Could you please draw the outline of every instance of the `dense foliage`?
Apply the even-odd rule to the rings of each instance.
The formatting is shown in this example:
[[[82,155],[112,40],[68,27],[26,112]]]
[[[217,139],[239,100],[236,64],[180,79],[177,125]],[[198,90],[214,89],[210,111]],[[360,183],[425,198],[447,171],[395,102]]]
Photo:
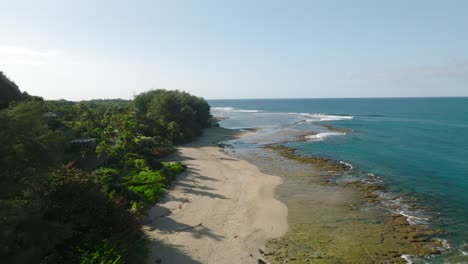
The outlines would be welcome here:
[[[0,111],[0,223],[2,227],[0,234],[0,257],[3,263],[142,263],[145,258],[145,238],[141,230],[141,220],[147,208],[157,201],[177,175],[184,171],[184,166],[178,162],[162,162],[158,159],[174,151],[174,144],[188,141],[201,134],[203,128],[209,125],[210,118],[209,105],[203,99],[178,91],[155,90],[136,96],[134,100],[99,100],[79,102],[59,101],[44,101],[39,98],[10,96],[9,91],[0,85],[0,97],[3,107]]]
[[[16,101],[20,100],[23,96],[20,91],[17,85],[6,77],[3,72],[0,71],[0,109],[5,107],[9,105],[7,104],[12,101]]]
[[[134,99],[137,117],[142,124],[144,133],[150,136],[158,136],[176,143],[181,143],[189,141],[201,134],[203,128],[209,126],[210,118],[210,108],[206,101],[202,98],[192,96],[184,92],[161,90],[155,90],[138,95]]]

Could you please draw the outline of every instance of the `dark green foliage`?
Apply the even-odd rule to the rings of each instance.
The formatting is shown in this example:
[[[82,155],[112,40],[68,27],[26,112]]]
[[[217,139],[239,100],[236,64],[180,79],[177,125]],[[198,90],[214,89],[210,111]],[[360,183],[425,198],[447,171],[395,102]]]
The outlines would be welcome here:
[[[0,109],[3,108],[7,107],[10,102],[17,101],[21,100],[23,98],[23,94],[20,91],[17,85],[6,77],[3,72],[0,71]]]
[[[53,251],[56,245],[59,244],[72,236],[72,231],[69,226],[60,224],[44,219],[41,214],[32,208],[21,204],[15,204],[15,201],[8,201],[2,200],[0,207],[0,214],[2,218],[0,221],[2,227],[0,230],[0,254],[2,263],[39,263],[42,258],[47,254]]]
[[[175,149],[171,142],[163,139],[159,137],[152,137],[140,136],[135,139],[135,147],[134,152],[140,155],[148,157],[149,156],[153,156],[157,158],[163,157],[168,155],[175,151]]]
[[[179,161],[174,163],[162,162],[158,159],[175,151],[174,144],[188,141],[201,134],[203,128],[209,126],[210,110],[205,100],[183,92],[159,90],[140,94],[134,101],[120,100],[97,100],[81,102],[47,101],[20,93],[17,86],[0,73],[0,223],[0,258],[3,263],[144,263],[146,254],[146,240],[141,230],[141,220],[147,208],[156,202],[179,174],[186,169]]]
[[[125,155],[129,150],[130,147],[134,145],[137,134],[136,127],[136,120],[134,115],[132,112],[128,113],[125,112],[121,113],[118,112],[111,115],[107,115],[104,119],[104,123],[105,127],[101,134],[101,141],[97,147],[97,151],[98,155],[107,154],[108,156],[112,156],[117,157],[121,159],[125,159]]]
[[[202,98],[193,96],[185,92],[162,90],[154,90],[136,96],[134,100],[137,112],[137,116],[142,124],[142,131],[144,135],[153,136],[158,135],[168,139],[177,144],[189,141],[201,134],[203,128],[210,126],[210,107],[206,101]]]
[[[39,209],[40,190],[47,185],[49,178],[48,171],[51,166],[59,165],[61,160],[63,139],[60,132],[48,130],[47,122],[43,116],[43,103],[34,100],[21,103],[6,109],[0,110],[0,168],[0,215],[0,224],[2,228],[0,232],[0,253],[4,261],[17,263],[38,261],[44,254],[53,249],[54,245],[71,235],[70,230],[67,226],[44,219]]]
[[[0,123],[3,127],[0,131],[0,167],[3,168],[0,172],[0,181],[14,181],[18,183],[28,184],[33,178],[47,170],[51,166],[55,164],[59,164],[62,154],[63,142],[63,138],[60,132],[48,130],[47,120],[43,117],[44,111],[42,102],[32,101],[19,103],[18,105],[0,111]],[[5,194],[4,190],[1,194]]]
[[[82,232],[89,232],[106,237],[111,234],[124,232],[130,227],[136,225],[133,218],[124,205],[115,202],[107,197],[94,182],[94,178],[91,174],[81,171],[73,169],[63,169],[53,173],[52,181],[43,198],[43,209],[45,217],[59,223],[67,223],[72,224],[74,230]]]
[[[121,253],[119,251],[119,247],[109,241],[105,240],[100,243],[94,243],[90,242],[84,243],[76,247],[72,257],[76,263],[97,264],[102,264],[106,263],[113,264],[121,264],[125,263]]]

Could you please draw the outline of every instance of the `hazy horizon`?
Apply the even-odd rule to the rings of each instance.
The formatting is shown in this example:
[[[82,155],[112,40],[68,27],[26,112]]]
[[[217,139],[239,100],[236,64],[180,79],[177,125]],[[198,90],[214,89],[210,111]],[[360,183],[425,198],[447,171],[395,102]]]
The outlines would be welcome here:
[[[315,99],[404,99],[406,98],[411,99],[415,99],[422,98],[420,99],[429,98],[468,98],[468,96],[412,96],[400,97],[396,96],[392,97],[393,96],[388,96],[386,97],[297,97],[269,98],[204,98],[207,100],[294,100]]]
[[[46,0],[41,2],[23,0],[13,1],[1,0],[0,23],[6,26],[0,28],[0,69],[24,91],[49,99],[83,100],[115,98],[130,99],[136,94],[153,89],[182,90],[211,100],[234,99],[363,98],[416,97],[468,97],[468,1],[404,1],[380,2],[367,0],[354,2],[340,1],[210,1],[98,1],[85,0],[77,1]]]

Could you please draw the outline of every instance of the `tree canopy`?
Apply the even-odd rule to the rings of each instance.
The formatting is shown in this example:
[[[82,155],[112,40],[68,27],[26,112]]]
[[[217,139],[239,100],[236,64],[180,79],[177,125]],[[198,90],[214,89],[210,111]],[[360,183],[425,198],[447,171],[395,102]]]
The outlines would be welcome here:
[[[19,100],[22,98],[22,94],[19,89],[17,85],[12,81],[6,77],[4,73],[0,71],[0,109],[6,107],[10,102]]]
[[[134,100],[97,100],[78,102],[60,101],[49,101],[23,95],[15,84],[0,73],[0,208],[2,229],[0,233],[0,257],[4,263],[142,263],[145,259],[146,243],[140,227],[147,208],[157,201],[174,178],[186,168],[179,162],[169,163],[158,160],[174,151],[174,145],[192,140],[202,134],[202,129],[210,125],[210,107],[204,99],[179,91],[155,90],[137,95]]]

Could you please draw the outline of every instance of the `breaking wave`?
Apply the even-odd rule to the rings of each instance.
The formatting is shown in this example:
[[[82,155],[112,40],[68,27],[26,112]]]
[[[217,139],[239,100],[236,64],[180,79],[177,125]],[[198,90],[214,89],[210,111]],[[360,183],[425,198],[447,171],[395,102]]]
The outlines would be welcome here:
[[[259,110],[255,110],[243,109],[239,109],[231,107],[211,107],[211,110],[214,111],[218,112],[235,113],[257,113],[261,111]]]
[[[305,138],[311,141],[321,141],[328,137],[333,136],[339,136],[346,135],[346,133],[334,132],[322,132],[317,134],[311,135],[309,135],[305,136]]]
[[[346,120],[350,120],[354,118],[353,116],[331,115],[323,114],[321,113],[317,114],[303,113],[289,113],[290,115],[294,115],[306,118],[302,121],[308,123],[312,122],[327,121],[335,121]]]

